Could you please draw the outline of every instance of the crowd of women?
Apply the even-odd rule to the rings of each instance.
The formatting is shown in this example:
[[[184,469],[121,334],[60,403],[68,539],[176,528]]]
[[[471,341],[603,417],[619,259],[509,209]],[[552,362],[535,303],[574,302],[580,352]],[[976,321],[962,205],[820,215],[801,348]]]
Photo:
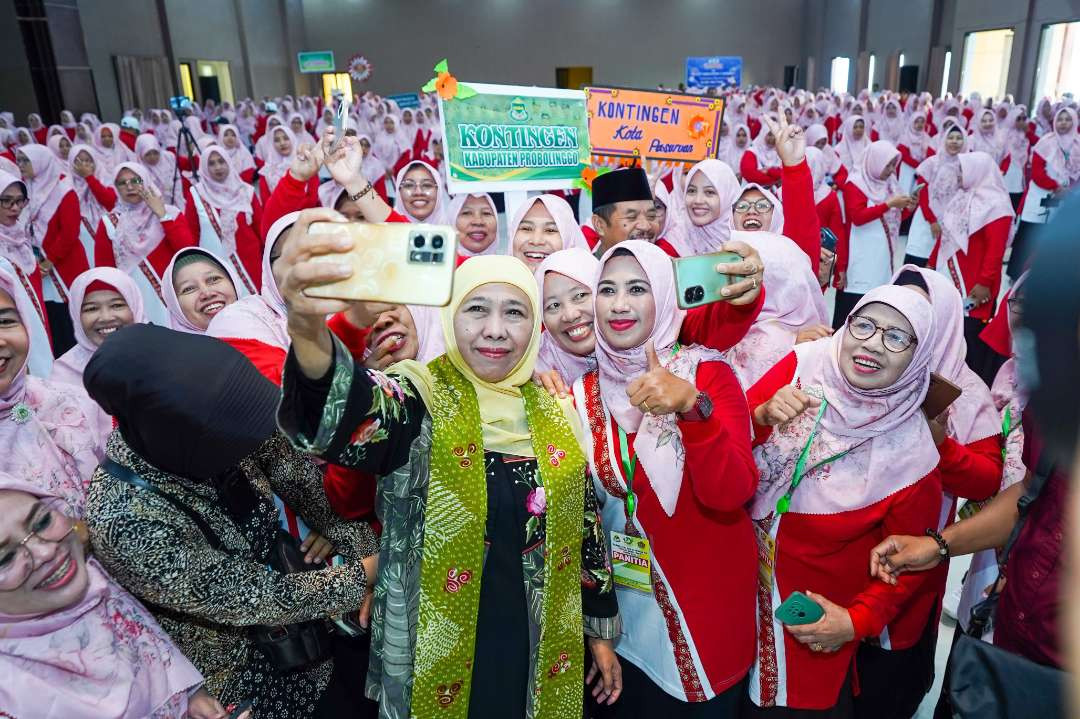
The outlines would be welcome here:
[[[1044,468],[1010,340],[1022,319],[1025,271],[1043,225],[1080,180],[1080,137],[1075,103],[1042,99],[1032,114],[1009,98],[754,90],[727,93],[719,156],[687,167],[623,167],[596,177],[589,192],[539,194],[508,210],[498,194],[447,195],[437,103],[425,96],[410,110],[377,96],[262,100],[126,112],[119,125],[64,111],[57,126],[0,112],[0,426],[6,448],[0,470],[0,716],[27,717],[538,717],[911,717],[931,686],[951,539],[1014,506],[1025,475],[1049,474],[1047,509],[1005,581],[993,642],[1042,664],[1061,666],[1055,615],[1065,478]],[[450,304],[442,308],[317,299],[304,290],[352,274],[318,256],[353,248],[347,233],[308,234],[314,222],[432,222],[456,227],[459,257]],[[678,308],[672,258],[731,251],[741,259],[714,267],[728,279],[718,300],[688,311]],[[955,614],[961,622],[998,576],[994,545],[965,540],[963,552],[977,551]],[[933,417],[923,409],[933,374],[962,391]],[[794,591],[822,610],[819,620],[799,624],[786,611]],[[349,110],[340,138],[332,120],[339,102]]]

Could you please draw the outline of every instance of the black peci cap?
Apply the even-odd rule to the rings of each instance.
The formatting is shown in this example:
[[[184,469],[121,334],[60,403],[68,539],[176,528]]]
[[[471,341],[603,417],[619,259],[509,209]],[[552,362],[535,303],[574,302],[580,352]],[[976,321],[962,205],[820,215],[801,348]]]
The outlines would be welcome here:
[[[647,200],[654,200],[646,173],[643,169],[637,167],[617,170],[600,175],[593,180],[592,191],[593,207],[596,208],[620,202]]]

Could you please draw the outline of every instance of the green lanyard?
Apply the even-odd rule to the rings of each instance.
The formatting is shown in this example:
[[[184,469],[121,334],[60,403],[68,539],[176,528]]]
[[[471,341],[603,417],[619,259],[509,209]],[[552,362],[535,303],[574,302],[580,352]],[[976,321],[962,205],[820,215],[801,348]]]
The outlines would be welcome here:
[[[811,445],[817,434],[820,422],[828,404],[827,400],[822,397],[822,403],[816,416],[813,427],[797,461],[790,486],[786,493],[777,502],[777,514],[782,515],[789,510],[792,496],[807,471],[806,466]],[[830,463],[847,454],[849,450],[845,450],[822,461],[810,468],[812,470]]]
[[[632,520],[636,507],[636,499],[632,487],[632,481],[637,462],[636,452],[632,458],[629,453],[627,434],[621,426],[618,426],[619,437],[620,441],[620,458],[624,471],[626,483],[626,498],[625,502],[627,518]]]
[[[620,458],[625,474],[627,495],[625,500],[626,512],[628,519],[632,519],[636,508],[636,498],[633,492],[632,483],[637,463],[636,453],[632,458],[629,453],[629,444],[626,432],[621,426],[616,423],[619,432],[620,450]],[[681,344],[677,342],[673,345],[670,356],[674,357],[681,349]]]
[[[1012,424],[1011,409],[1011,405],[1006,407],[1002,423],[1002,432],[1003,444],[1001,452],[1003,461],[1006,459],[1007,449],[1005,445],[1005,440],[1007,440],[1013,428]]]

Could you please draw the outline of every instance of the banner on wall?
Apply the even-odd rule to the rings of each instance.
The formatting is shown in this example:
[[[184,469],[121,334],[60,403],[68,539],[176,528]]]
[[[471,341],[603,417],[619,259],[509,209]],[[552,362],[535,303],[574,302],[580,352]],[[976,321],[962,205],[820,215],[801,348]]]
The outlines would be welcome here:
[[[477,94],[467,98],[439,99],[440,115],[443,124],[449,193],[570,189],[590,162],[589,134],[585,92],[573,90],[473,83],[467,83]]]
[[[333,51],[310,51],[297,53],[299,71],[302,73],[327,73],[335,71],[335,63]]]
[[[722,87],[731,85],[740,86],[743,62],[741,56],[713,56],[709,57],[688,57],[686,61],[686,87],[703,89],[711,87]]]
[[[420,99],[418,93],[401,93],[403,94],[388,95],[385,99],[393,101],[397,104],[400,109],[412,109],[420,107]]]
[[[724,100],[719,98],[621,88],[589,87],[585,90],[587,100],[590,144],[594,155],[688,162],[696,162],[717,155]]]

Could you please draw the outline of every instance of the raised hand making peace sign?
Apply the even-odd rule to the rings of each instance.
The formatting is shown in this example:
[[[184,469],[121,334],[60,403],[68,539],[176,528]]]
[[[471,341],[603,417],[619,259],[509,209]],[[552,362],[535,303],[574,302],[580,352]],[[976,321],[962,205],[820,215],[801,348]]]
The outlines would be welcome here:
[[[784,165],[789,167],[798,165],[804,161],[806,152],[806,140],[804,130],[797,125],[789,124],[784,114],[780,113],[777,119],[773,119],[767,114],[762,114],[761,118],[775,138],[776,142],[776,150]]]

